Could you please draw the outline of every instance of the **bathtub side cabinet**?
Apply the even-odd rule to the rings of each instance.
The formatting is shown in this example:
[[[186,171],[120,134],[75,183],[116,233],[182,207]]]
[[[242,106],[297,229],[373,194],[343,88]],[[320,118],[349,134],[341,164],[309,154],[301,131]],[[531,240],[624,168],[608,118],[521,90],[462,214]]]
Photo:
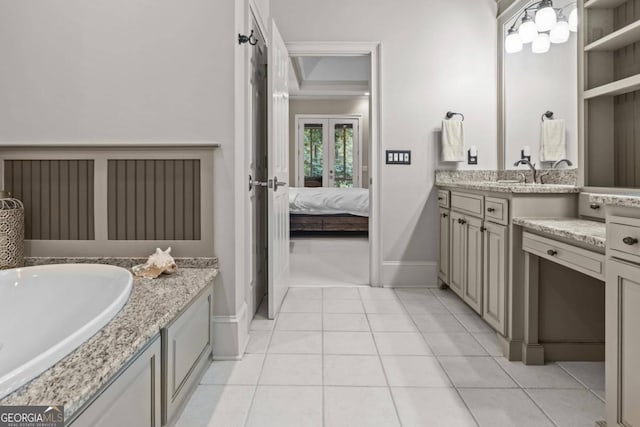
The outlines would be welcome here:
[[[124,367],[122,372],[89,404],[71,424],[74,427],[144,426],[161,427],[161,388],[160,367],[161,351],[160,338],[158,334],[153,340],[131,363]]]
[[[197,385],[211,359],[212,349],[211,321],[213,294],[213,282],[199,293],[182,312],[156,335],[143,351],[134,356],[114,377],[113,381],[100,392],[70,423],[73,427],[97,426],[106,427],[136,426],[145,427],[157,427],[174,424],[188,398]]]

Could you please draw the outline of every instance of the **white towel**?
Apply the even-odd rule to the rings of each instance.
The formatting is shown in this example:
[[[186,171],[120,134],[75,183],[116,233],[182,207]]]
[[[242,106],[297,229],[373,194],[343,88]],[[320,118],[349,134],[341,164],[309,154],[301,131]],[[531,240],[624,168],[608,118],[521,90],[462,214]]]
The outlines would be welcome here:
[[[464,151],[463,123],[461,120],[453,119],[443,120],[442,127],[442,160],[446,162],[461,162],[465,160]]]
[[[567,157],[566,150],[566,142],[565,121],[562,119],[556,119],[552,120],[544,120],[542,123],[541,128],[540,161],[556,161]]]

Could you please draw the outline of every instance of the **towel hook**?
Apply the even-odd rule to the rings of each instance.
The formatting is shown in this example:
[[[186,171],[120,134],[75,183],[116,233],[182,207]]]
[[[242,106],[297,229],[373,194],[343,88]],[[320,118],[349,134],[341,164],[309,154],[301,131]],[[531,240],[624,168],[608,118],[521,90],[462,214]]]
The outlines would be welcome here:
[[[545,117],[548,119],[552,119],[554,114],[553,112],[548,110],[544,113],[543,113],[541,117],[541,121],[544,121]]]
[[[250,35],[248,36],[242,34],[238,34],[238,42],[239,44],[243,44],[248,42],[250,45],[255,46],[258,42],[258,38],[257,40],[254,36],[254,30],[251,30]]]
[[[450,119],[454,116],[457,115],[461,116],[463,122],[464,120],[464,115],[461,113],[449,111],[446,114],[446,118],[449,119]]]

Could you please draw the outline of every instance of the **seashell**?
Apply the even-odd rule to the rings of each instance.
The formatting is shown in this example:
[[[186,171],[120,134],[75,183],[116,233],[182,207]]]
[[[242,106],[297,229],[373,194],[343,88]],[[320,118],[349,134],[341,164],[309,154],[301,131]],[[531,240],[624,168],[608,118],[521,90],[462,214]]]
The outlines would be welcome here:
[[[132,270],[136,277],[151,278],[156,278],[164,273],[169,274],[173,273],[177,270],[177,266],[172,256],[170,255],[171,247],[169,247],[166,251],[162,251],[160,248],[156,248],[155,254],[150,255],[146,263],[134,266]]]

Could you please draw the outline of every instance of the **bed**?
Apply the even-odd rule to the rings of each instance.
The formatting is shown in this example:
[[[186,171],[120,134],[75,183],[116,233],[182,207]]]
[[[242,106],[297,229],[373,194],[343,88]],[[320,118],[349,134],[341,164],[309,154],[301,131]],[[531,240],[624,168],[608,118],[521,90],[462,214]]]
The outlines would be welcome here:
[[[369,212],[369,190],[360,188],[327,188],[321,187],[307,188],[291,187],[289,193],[290,221],[290,232],[368,232]]]

